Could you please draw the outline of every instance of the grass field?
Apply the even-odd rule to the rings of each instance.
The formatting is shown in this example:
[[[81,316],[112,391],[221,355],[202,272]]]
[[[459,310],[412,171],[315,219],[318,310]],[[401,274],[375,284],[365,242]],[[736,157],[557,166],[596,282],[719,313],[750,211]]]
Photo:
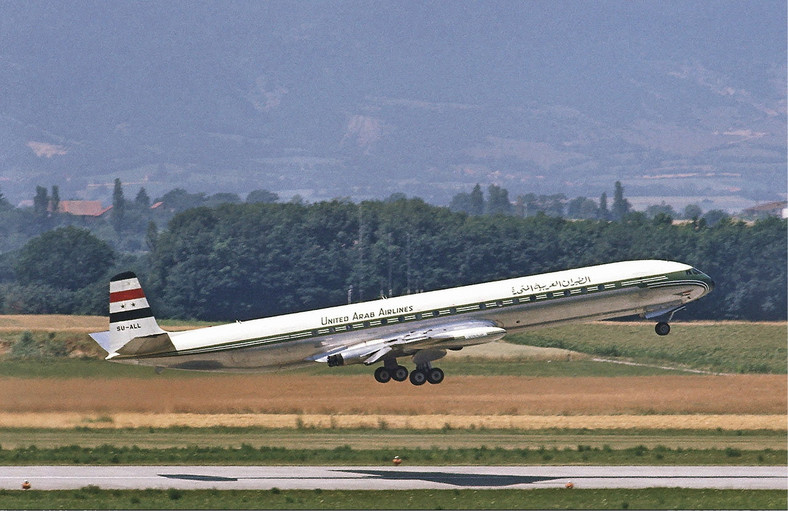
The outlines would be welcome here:
[[[674,323],[670,335],[663,337],[655,337],[652,324],[646,322],[628,323],[606,322],[602,323],[563,326],[507,336],[508,342],[535,346],[559,348],[581,352],[607,358],[629,358],[644,362],[673,365],[719,372],[746,373],[766,373],[785,374],[788,359],[786,323],[758,323],[736,322],[706,323]]]
[[[48,491],[16,491],[0,490],[0,500],[4,507],[18,509],[254,509],[772,509],[785,510],[788,503],[785,492],[766,490],[741,491],[733,490],[649,489],[639,490],[590,490],[542,489],[526,490],[414,490],[378,491],[277,490],[241,491],[198,490],[194,491],[168,490],[103,490],[96,486],[88,486],[78,490]]]

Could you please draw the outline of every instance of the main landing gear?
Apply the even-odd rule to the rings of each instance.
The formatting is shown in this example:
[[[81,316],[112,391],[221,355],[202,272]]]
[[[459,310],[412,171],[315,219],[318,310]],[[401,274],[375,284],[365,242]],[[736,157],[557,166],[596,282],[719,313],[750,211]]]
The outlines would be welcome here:
[[[414,385],[421,385],[427,382],[434,384],[438,384],[442,382],[444,378],[444,373],[441,369],[432,367],[427,362],[426,367],[420,366],[410,374],[410,382]]]
[[[375,380],[381,383],[386,383],[392,380],[402,382],[409,378],[412,384],[418,386],[422,385],[427,382],[433,384],[438,384],[442,382],[445,376],[443,370],[433,367],[428,363],[420,365],[409,374],[408,370],[404,366],[398,365],[387,366],[385,365],[377,368],[374,373]]]
[[[374,371],[374,376],[377,382],[386,383],[392,379],[399,382],[404,381],[408,378],[408,370],[403,366],[397,365],[394,367],[381,366]]]

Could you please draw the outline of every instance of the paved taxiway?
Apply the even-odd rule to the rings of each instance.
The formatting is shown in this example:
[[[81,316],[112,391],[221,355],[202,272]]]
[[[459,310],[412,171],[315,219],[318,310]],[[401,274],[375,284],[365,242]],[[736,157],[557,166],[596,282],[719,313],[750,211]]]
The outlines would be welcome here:
[[[733,489],[775,489],[788,490],[788,469],[784,466],[755,467],[749,466],[438,466],[385,467],[365,466],[26,466],[0,467],[0,489],[20,489],[23,481],[28,480],[34,489],[77,489],[91,484],[107,489],[177,488],[182,489],[322,489],[367,490],[400,489],[453,489],[458,488],[481,489],[520,489],[562,487],[571,482],[575,488],[632,488],[667,487]]]

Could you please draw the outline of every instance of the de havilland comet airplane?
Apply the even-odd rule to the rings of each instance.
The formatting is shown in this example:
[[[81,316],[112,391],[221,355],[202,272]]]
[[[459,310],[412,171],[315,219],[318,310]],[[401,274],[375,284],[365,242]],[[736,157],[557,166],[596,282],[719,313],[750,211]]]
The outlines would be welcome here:
[[[655,260],[636,260],[595,266],[453,288],[185,331],[167,332],[159,328],[137,277],[132,272],[121,273],[110,280],[109,331],[90,334],[108,354],[106,360],[165,368],[230,371],[249,371],[285,368],[324,362],[330,367],[353,364],[380,365],[373,374],[378,382],[410,380],[413,385],[441,383],[444,372],[430,363],[445,357],[447,351],[499,340],[509,331],[555,325],[568,322],[606,319],[638,314],[648,319],[663,318],[656,326],[656,334],[668,335],[673,313],[710,292],[714,286],[712,279],[701,271],[683,263]],[[417,367],[410,372],[396,360],[410,356]]]

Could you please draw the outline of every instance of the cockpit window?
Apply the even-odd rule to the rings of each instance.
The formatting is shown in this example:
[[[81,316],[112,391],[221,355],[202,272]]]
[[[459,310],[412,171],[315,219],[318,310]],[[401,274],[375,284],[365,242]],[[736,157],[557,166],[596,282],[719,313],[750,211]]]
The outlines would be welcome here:
[[[694,268],[690,268],[692,269],[686,270],[686,275],[702,275],[704,274],[700,271]]]

